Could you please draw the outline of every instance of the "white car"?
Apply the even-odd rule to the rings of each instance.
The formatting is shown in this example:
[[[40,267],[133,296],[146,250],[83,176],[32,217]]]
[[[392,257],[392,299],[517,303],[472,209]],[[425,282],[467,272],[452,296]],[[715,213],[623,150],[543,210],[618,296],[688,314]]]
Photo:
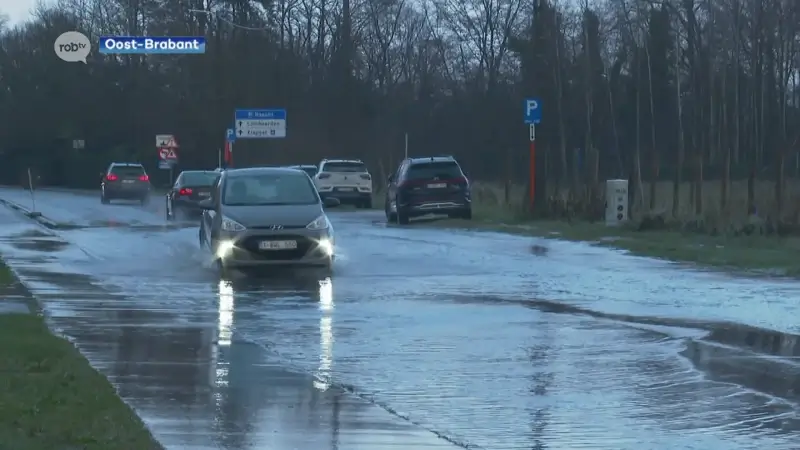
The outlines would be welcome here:
[[[333,197],[338,199],[342,204],[349,203],[361,208],[372,208],[372,195],[373,189],[372,178],[366,166],[361,160],[323,159],[319,164],[319,168],[313,179],[321,198]]]

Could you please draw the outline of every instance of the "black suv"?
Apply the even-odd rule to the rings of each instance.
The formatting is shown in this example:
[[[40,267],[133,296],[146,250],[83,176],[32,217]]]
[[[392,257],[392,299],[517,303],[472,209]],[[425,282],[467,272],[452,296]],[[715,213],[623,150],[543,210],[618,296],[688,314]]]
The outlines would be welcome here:
[[[408,158],[402,161],[395,174],[389,176],[389,182],[385,200],[385,212],[387,221],[408,224],[410,218],[430,214],[446,214],[450,217],[472,219],[471,196],[469,182],[457,161],[452,156],[434,156],[428,157]]]
[[[151,188],[149,177],[141,164],[135,163],[121,163],[115,162],[110,164],[106,171],[101,174],[102,178],[101,185],[101,203],[108,204],[115,199],[139,200],[143,206],[148,202],[150,194]]]

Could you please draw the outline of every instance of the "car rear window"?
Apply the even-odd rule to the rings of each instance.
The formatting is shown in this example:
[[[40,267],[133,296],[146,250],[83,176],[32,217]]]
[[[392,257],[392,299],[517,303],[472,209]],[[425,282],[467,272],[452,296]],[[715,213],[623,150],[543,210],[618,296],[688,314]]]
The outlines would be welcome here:
[[[184,172],[181,176],[181,184],[188,186],[209,186],[213,185],[215,180],[219,177],[219,173],[215,172]]]
[[[139,176],[145,174],[144,168],[141,166],[112,166],[111,173],[120,176]]]
[[[457,163],[450,161],[440,162],[418,163],[412,164],[407,171],[406,178],[412,180],[435,179],[451,179],[463,177],[461,170]]]
[[[325,163],[322,167],[322,172],[353,173],[364,173],[368,171],[366,165],[362,163],[356,162],[331,162]]]

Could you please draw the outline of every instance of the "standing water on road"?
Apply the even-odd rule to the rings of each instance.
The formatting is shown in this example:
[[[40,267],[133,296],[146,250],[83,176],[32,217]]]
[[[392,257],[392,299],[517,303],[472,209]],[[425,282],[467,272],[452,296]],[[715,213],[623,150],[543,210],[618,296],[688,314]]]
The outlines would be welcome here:
[[[459,445],[487,449],[534,448],[694,448],[703,449],[796,448],[798,387],[796,340],[789,335],[720,323],[724,320],[785,330],[797,330],[790,298],[799,292],[796,283],[739,279],[678,269],[668,264],[571,243],[550,242],[547,256],[530,255],[528,239],[495,234],[376,226],[368,213],[332,213],[340,254],[333,277],[321,280],[293,272],[260,280],[218,281],[203,265],[206,257],[198,249],[196,228],[164,228],[161,212],[130,205],[100,205],[98,198],[65,193],[40,193],[36,205],[50,219],[92,227],[36,238],[21,237],[24,225],[3,226],[0,252],[41,299],[52,324],[72,339],[170,448],[335,448],[381,448],[391,442],[409,449]]]

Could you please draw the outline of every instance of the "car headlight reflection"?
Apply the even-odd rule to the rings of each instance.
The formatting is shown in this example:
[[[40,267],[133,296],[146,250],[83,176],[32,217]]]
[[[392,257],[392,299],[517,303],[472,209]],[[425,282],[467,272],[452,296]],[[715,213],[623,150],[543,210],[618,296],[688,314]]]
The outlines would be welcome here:
[[[217,249],[217,257],[221,259],[227,258],[232,252],[235,246],[232,241],[223,241],[218,244]]]

